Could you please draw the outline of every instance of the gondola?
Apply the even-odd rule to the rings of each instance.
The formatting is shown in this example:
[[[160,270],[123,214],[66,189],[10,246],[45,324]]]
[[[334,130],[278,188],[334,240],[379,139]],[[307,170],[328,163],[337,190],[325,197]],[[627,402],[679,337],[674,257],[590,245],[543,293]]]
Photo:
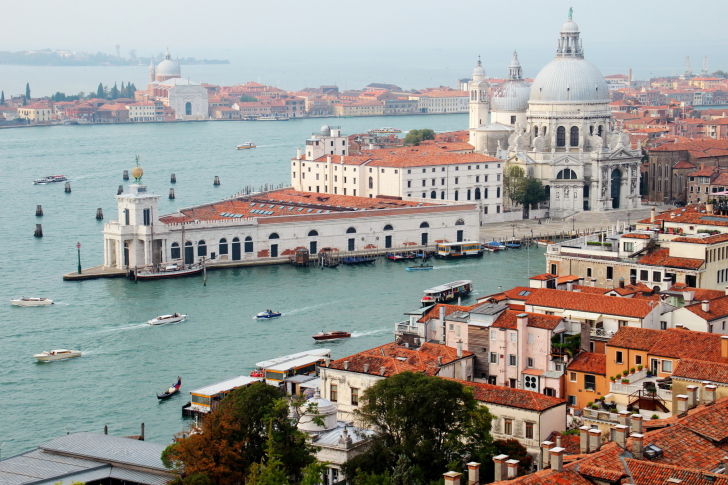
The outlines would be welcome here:
[[[163,400],[163,399],[167,399],[174,395],[174,394],[178,393],[181,386],[181,377],[178,376],[178,380],[176,384],[169,388],[164,392],[161,394],[157,394],[158,399]]]

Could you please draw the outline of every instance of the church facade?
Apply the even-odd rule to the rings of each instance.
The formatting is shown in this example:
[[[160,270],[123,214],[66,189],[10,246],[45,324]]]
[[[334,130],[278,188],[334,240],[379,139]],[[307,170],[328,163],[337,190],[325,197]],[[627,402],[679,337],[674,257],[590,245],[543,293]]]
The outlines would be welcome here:
[[[147,100],[160,100],[167,106],[175,110],[175,119],[185,121],[208,119],[208,93],[206,88],[199,84],[181,77],[181,67],[178,59],[173,60],[168,50],[164,59],[156,66],[150,62],[150,79],[147,91],[141,95]]]
[[[488,88],[484,69],[479,61],[470,84],[470,139],[477,152],[501,158],[522,168],[526,176],[540,179],[549,198],[544,204],[552,217],[567,217],[581,211],[602,211],[639,208],[641,204],[639,189],[641,153],[631,148],[628,133],[615,123],[609,108],[609,89],[600,71],[585,59],[579,29],[570,14],[561,29],[555,58],[540,71],[529,88],[523,79],[516,53],[509,67],[509,79],[493,90],[490,104],[479,95]]]

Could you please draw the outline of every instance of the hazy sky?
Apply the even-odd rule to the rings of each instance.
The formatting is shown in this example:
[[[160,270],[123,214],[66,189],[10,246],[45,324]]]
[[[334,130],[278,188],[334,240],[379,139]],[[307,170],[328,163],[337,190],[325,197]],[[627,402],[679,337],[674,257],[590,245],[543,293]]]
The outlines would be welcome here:
[[[126,0],[121,2],[33,0],[3,2],[0,51],[50,48],[112,52],[118,43],[124,56],[133,48],[140,57],[158,53],[168,45],[174,55],[229,59],[237,62],[265,59],[269,62],[310,59],[312,64],[348,62],[361,58],[365,63],[377,63],[379,68],[412,64],[459,69],[467,77],[480,53],[489,76],[504,76],[512,49],[518,49],[525,75],[531,77],[553,57],[559,28],[566,19],[569,7],[574,7],[574,20],[580,25],[586,56],[605,73],[624,72],[630,67],[645,75],[679,73],[684,69],[684,57],[690,54],[694,71],[700,71],[704,54],[710,57],[710,69],[728,69],[728,31],[725,27],[728,1],[689,2],[682,0],[616,0],[606,1],[522,0],[518,1],[432,0],[403,1],[381,0],[355,1],[287,0],[272,1]]]

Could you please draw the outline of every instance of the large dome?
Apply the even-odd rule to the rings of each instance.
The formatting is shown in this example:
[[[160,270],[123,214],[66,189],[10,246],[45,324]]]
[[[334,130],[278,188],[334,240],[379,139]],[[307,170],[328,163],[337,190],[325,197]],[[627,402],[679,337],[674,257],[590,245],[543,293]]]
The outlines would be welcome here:
[[[493,111],[516,112],[524,112],[528,109],[528,105],[530,92],[530,87],[528,83],[522,80],[506,80],[493,90],[491,101],[491,108]]]
[[[156,76],[163,77],[181,77],[181,71],[180,66],[176,60],[166,59],[159,63],[155,70]]]
[[[530,102],[550,102],[569,103],[592,102],[609,102],[609,96],[607,84],[598,68],[583,58],[575,57],[559,57],[552,61],[543,68],[536,77],[531,87],[530,94]]]

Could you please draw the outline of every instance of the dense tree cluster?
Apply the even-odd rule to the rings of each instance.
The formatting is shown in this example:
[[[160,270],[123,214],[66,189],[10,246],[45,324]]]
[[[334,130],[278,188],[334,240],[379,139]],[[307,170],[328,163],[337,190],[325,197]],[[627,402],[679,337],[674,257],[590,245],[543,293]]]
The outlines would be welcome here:
[[[410,130],[406,136],[404,141],[406,145],[407,144],[417,146],[423,141],[428,140],[435,140],[435,132],[431,129],[423,129],[419,130],[415,129],[416,130]]]
[[[547,199],[547,195],[543,186],[539,179],[531,178],[527,178],[522,167],[508,163],[504,170],[503,179],[503,185],[504,195],[510,200],[512,205],[522,205],[524,218],[528,218],[530,209],[535,207],[535,205]]]

